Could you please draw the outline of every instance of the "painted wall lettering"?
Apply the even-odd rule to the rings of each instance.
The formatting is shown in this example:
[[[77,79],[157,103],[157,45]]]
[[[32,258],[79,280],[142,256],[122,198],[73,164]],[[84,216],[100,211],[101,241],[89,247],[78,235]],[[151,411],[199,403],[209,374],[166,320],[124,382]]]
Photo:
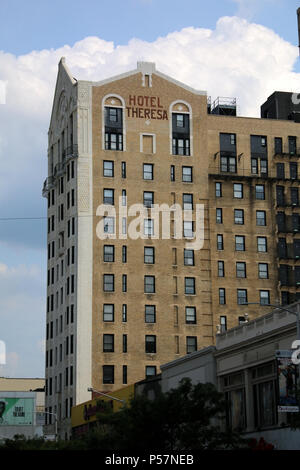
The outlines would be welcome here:
[[[130,105],[126,107],[127,111],[127,116],[133,118],[149,119],[168,120],[168,115],[167,111],[163,109],[163,107],[160,102],[160,97],[154,96],[133,95],[129,95],[128,104]]]

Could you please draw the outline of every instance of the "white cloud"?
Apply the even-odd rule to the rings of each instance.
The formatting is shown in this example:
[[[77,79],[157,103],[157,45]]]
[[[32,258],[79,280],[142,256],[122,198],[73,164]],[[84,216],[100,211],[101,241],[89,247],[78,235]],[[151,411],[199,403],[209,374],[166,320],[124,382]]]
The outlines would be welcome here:
[[[265,5],[277,4],[281,2],[281,0],[232,0],[233,2],[237,4],[238,8],[236,14],[241,17],[251,20]]]
[[[0,217],[46,216],[46,203],[41,197],[41,186],[47,170],[47,133],[59,59],[65,55],[69,67],[75,77],[81,79],[99,80],[134,69],[138,60],[156,61],[157,69],[197,89],[207,90],[209,95],[236,97],[243,115],[259,116],[259,106],[275,90],[299,91],[300,75],[292,71],[298,55],[297,48],[286,42],[271,30],[237,17],[222,17],[214,30],[190,27],[159,38],[152,43],[133,38],[127,45],[119,46],[96,37],[88,37],[71,46],[67,45],[55,50],[34,51],[28,54],[18,57],[0,51],[0,80],[7,83],[6,92],[6,104],[0,106]],[[44,285],[42,280],[44,276],[39,267],[21,265],[11,268],[0,262],[0,318],[1,330],[0,339],[6,342],[8,351],[21,351],[19,371],[29,370],[33,363],[27,361],[41,361],[41,356],[36,354],[37,342],[43,333],[45,317]],[[16,246],[45,247],[44,230],[45,222],[4,222],[0,221],[0,242]],[[246,7],[248,2],[235,0],[242,7]]]

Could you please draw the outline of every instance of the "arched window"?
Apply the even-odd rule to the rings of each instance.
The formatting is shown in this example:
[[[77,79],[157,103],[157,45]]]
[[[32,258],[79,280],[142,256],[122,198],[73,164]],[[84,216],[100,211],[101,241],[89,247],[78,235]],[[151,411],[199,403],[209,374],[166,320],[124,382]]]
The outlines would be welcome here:
[[[121,151],[125,150],[124,139],[124,115],[123,111],[124,105],[124,100],[120,97],[114,96],[104,97],[103,103],[104,121],[104,150],[114,150]]]
[[[191,155],[191,127],[190,117],[191,113],[190,106],[186,103],[180,102],[176,102],[171,105],[172,123],[172,155]]]

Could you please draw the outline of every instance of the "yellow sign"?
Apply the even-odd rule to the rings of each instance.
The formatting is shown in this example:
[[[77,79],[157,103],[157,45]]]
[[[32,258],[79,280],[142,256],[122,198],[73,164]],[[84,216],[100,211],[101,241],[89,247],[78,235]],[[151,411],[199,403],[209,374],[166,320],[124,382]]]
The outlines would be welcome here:
[[[104,403],[108,403],[112,408],[113,411],[115,412],[121,409],[123,405],[122,403],[100,395],[96,398],[88,401],[77,405],[73,407],[71,413],[71,417],[72,427],[75,427],[97,421],[97,415],[103,411],[104,407]],[[134,384],[128,386],[113,392],[110,392],[109,395],[120,400],[124,400],[127,404],[134,395]]]

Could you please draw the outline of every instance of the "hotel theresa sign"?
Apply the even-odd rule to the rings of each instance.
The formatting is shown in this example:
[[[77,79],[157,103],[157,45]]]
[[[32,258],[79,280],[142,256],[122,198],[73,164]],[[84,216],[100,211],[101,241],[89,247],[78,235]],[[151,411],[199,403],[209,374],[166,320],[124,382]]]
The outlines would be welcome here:
[[[130,95],[128,101],[129,106],[126,106],[127,116],[130,118],[154,119],[161,120],[168,120],[168,114],[160,102],[160,98],[156,96]]]

